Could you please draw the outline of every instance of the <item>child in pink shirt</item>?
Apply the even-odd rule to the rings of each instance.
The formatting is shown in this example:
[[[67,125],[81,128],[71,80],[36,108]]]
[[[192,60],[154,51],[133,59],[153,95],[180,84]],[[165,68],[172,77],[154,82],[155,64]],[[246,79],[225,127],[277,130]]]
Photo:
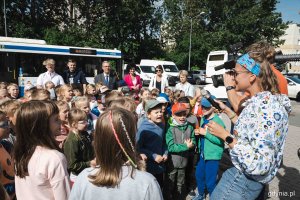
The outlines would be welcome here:
[[[61,153],[57,143],[54,138],[60,131],[61,122],[58,115],[59,113],[58,107],[52,102],[40,101],[34,101],[34,100],[22,104],[16,115],[16,133],[17,139],[15,145],[15,151],[14,155],[15,161],[16,174],[15,178],[16,192],[17,199],[44,200],[64,200],[68,199],[70,192],[70,184],[67,169],[67,162],[65,156]]]

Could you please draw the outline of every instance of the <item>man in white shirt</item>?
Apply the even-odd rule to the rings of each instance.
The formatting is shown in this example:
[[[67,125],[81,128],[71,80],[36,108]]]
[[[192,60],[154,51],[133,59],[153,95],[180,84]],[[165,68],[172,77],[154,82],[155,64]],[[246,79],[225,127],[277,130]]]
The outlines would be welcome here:
[[[48,59],[43,62],[47,70],[46,72],[39,75],[37,79],[37,88],[39,88],[41,89],[45,87],[45,83],[49,81],[53,82],[56,85],[54,86],[63,85],[65,84],[63,78],[59,74],[55,73],[54,68],[55,70],[55,61],[52,59]]]

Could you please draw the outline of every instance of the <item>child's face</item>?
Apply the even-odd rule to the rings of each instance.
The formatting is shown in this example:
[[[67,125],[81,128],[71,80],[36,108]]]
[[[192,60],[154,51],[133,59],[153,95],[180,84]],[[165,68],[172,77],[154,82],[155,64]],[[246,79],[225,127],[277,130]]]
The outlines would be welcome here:
[[[214,108],[212,107],[206,107],[202,106],[203,115],[205,116],[209,116],[210,115],[214,112]]]
[[[61,120],[59,119],[59,115],[57,114],[53,114],[55,115],[50,116],[49,123],[50,130],[51,132],[54,136],[59,135],[60,135],[61,131]]]
[[[70,101],[74,95],[72,88],[68,88],[67,91],[66,89],[63,95],[65,100]]]
[[[87,94],[94,95],[96,94],[96,89],[94,88],[90,88],[87,90]]]
[[[143,99],[145,99],[149,97],[150,96],[150,92],[146,90],[147,91],[144,91],[141,97]]]
[[[186,121],[187,115],[187,111],[182,111],[178,113],[172,115],[173,119],[175,119],[175,121],[179,124],[184,124]]]
[[[19,88],[15,86],[11,86],[9,90],[8,91],[8,92],[12,98],[17,98],[19,94]]]
[[[0,89],[0,99],[3,98],[7,97],[8,93],[6,89]]]
[[[2,115],[0,118],[0,140],[7,138],[8,138],[9,134],[10,127],[9,120],[5,117],[7,116]]]
[[[46,89],[49,90],[50,89],[54,89],[55,87],[56,86],[52,83],[50,83],[46,85]]]
[[[82,110],[87,114],[89,114],[90,111],[89,102],[80,102],[76,105],[78,105],[77,108]]]
[[[73,124],[73,127],[79,131],[83,131],[87,130],[88,122],[87,120],[81,120],[83,121],[79,121],[75,124]]]
[[[74,95],[77,96],[82,96],[82,94],[79,90],[75,89],[76,90],[73,90]]]
[[[66,123],[68,119],[68,115],[70,110],[68,105],[64,104],[66,105],[64,105],[60,107],[59,108],[59,117],[61,121]]]
[[[155,123],[161,123],[162,121],[162,111],[161,107],[157,108],[156,108],[150,111],[150,113],[147,113],[147,115],[148,119],[154,122]]]

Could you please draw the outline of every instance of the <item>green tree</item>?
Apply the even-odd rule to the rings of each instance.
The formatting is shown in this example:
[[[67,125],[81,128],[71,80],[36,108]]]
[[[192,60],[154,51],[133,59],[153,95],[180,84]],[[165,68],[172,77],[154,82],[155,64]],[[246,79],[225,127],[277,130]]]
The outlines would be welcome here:
[[[190,25],[190,19],[202,12],[206,13],[200,17],[193,19],[192,49],[191,66],[197,65],[201,66],[205,64],[208,53],[213,50],[224,50],[229,49],[230,45],[234,44],[238,42],[242,42],[244,48],[253,43],[260,40],[266,40],[276,45],[281,44],[279,37],[284,33],[284,29],[288,26],[284,22],[283,24],[280,13],[276,13],[276,5],[278,1],[274,0],[241,0],[237,1],[233,0],[206,0],[198,1],[186,0],[182,1],[176,0],[165,0],[164,5],[167,23],[169,30],[176,30],[176,33],[171,35],[176,42],[175,48],[166,55],[179,64],[182,68],[186,68],[188,63],[189,37]]]

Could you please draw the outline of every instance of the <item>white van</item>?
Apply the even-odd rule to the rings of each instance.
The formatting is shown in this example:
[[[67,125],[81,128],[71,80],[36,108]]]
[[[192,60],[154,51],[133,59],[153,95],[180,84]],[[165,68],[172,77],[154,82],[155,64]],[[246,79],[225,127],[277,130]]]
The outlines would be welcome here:
[[[224,74],[225,73],[225,69],[220,69],[222,70],[215,71],[214,67],[224,64],[227,60],[228,62],[228,52],[224,50],[220,50],[222,51],[213,51],[208,54],[206,66],[206,83],[213,83],[211,77],[211,76],[220,74]]]
[[[141,71],[142,71],[147,74],[147,75],[152,77],[154,75],[156,66],[161,65],[164,71],[163,73],[168,77],[169,83],[170,85],[170,81],[172,82],[171,85],[176,84],[176,81],[174,80],[178,80],[179,71],[175,63],[171,61],[154,60],[142,59],[140,63],[140,67]],[[149,81],[150,83],[150,80]]]
[[[214,75],[224,74],[225,73],[225,69],[220,69],[222,70],[215,71],[214,67],[224,64],[229,59],[229,55],[227,51],[226,50],[222,50],[220,51],[213,51],[208,54],[206,66],[206,81],[207,85],[203,88],[208,91],[218,99],[225,99],[229,98],[227,96],[226,89],[224,86],[214,87],[211,76],[212,77]]]

